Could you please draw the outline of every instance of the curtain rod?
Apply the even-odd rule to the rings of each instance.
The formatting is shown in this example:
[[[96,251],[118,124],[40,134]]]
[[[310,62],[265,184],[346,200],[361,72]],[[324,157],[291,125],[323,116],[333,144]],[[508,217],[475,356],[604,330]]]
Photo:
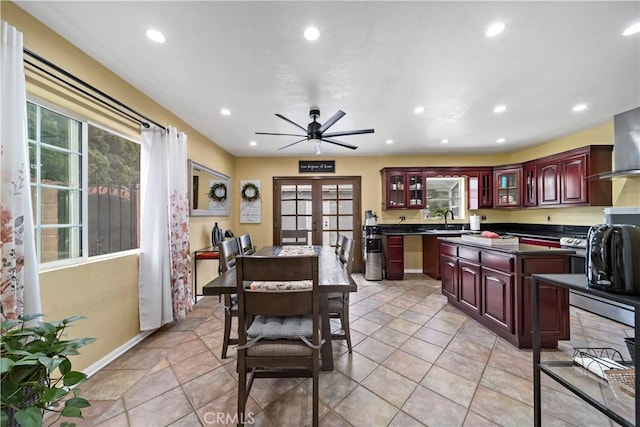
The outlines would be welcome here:
[[[44,73],[62,82],[85,95],[134,121],[138,122],[146,128],[149,128],[151,123],[161,128],[167,130],[164,126],[154,121],[114,98],[56,65],[37,54],[23,47],[23,53],[32,58],[88,89],[89,91],[81,88],[36,64],[25,59],[26,63]],[[93,94],[99,94],[99,97]]]

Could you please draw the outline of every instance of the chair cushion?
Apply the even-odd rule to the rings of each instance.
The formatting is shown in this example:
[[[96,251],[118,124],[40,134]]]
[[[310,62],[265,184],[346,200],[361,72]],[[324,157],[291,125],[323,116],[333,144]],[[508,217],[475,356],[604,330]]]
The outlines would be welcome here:
[[[255,317],[253,322],[247,331],[248,337],[252,339],[257,338],[261,338],[273,340],[276,339],[285,339],[294,340],[303,337],[311,337],[313,333],[313,321],[311,316],[289,316],[285,317],[271,316],[265,316],[259,315]]]
[[[312,290],[313,286],[313,280],[302,280],[300,281],[255,281],[250,284],[250,290],[253,291],[307,291]]]
[[[278,340],[276,341],[267,341],[259,342],[252,346],[247,348],[247,356],[258,357],[278,357],[301,356],[311,356],[313,353],[313,349],[301,341]]]

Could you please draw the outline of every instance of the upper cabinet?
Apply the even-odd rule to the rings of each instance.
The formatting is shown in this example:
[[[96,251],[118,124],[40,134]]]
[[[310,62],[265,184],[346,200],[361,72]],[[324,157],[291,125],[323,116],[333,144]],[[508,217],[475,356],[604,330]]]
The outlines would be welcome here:
[[[530,162],[523,164],[523,207],[533,207],[537,206],[537,164],[534,162]]]
[[[425,191],[425,178],[424,173],[420,170],[409,170],[401,168],[383,168],[381,171],[383,192],[382,209],[408,209],[406,208],[418,209],[424,208],[426,204]]]
[[[494,168],[493,177],[494,175],[494,207],[522,207],[522,166],[518,165],[511,165],[509,166],[503,166],[498,168]]]
[[[445,207],[454,210],[458,204],[454,200],[468,196],[468,210],[490,208],[553,207],[572,206],[612,206],[612,185],[610,180],[601,180],[597,175],[611,170],[613,145],[591,145],[519,164],[490,167],[435,167],[385,168],[381,169],[382,181],[382,209],[422,209],[426,207]],[[466,180],[467,192],[460,190],[456,193],[455,186],[446,197],[441,194],[443,182],[431,179],[461,177]]]
[[[538,206],[560,206],[564,205],[597,206],[610,206],[612,202],[612,189],[611,182],[599,179],[597,175],[610,169],[612,161],[612,152],[613,146],[607,145],[589,146],[569,151],[541,159],[537,162],[538,186]]]

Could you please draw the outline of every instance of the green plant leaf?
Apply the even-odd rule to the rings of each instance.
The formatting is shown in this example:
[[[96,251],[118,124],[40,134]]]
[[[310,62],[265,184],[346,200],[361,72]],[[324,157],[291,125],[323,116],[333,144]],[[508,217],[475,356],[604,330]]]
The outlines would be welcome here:
[[[28,408],[19,410],[15,413],[15,420],[19,423],[21,427],[41,427],[43,419],[43,413],[40,409],[33,407]]]
[[[66,357],[64,358],[63,358],[61,363],[59,366],[60,373],[64,376],[65,375],[69,372],[71,371],[71,363]]]
[[[45,390],[41,397],[41,401],[48,402],[56,402],[65,397],[68,393],[68,391],[62,388],[52,387]]]
[[[91,405],[88,400],[87,400],[83,398],[75,397],[66,401],[65,406],[70,406],[78,408],[83,408],[91,406]]]
[[[63,318],[62,324],[64,325],[80,320],[86,319],[86,317],[84,316],[77,315],[75,316],[71,316],[64,319]]]
[[[44,366],[45,366],[48,371],[48,372],[52,372],[56,370],[61,363],[62,363],[63,359],[47,357],[41,357],[37,360]]]
[[[14,365],[14,361],[10,359],[4,357],[0,359],[0,373],[2,373],[9,372],[13,366]]]
[[[70,406],[66,406],[62,411],[62,416],[69,417],[74,417],[83,418],[82,415],[81,409],[77,407]]]
[[[86,378],[86,374],[76,371],[69,371],[64,377],[63,384],[66,386],[70,387],[79,383],[85,380]]]

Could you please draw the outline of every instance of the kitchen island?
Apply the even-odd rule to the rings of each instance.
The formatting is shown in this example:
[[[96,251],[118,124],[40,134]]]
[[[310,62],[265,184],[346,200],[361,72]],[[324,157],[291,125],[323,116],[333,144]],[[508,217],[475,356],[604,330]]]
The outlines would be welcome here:
[[[547,247],[527,244],[516,244],[505,246],[492,246],[467,240],[461,237],[439,237],[440,245],[440,271],[442,283],[442,293],[448,298],[448,302],[456,307],[519,348],[532,348],[532,322],[531,299],[532,274],[560,274],[569,272],[569,257],[574,250]],[[541,345],[546,348],[556,348],[558,340],[569,340],[569,290],[544,284],[540,285],[540,327]]]

